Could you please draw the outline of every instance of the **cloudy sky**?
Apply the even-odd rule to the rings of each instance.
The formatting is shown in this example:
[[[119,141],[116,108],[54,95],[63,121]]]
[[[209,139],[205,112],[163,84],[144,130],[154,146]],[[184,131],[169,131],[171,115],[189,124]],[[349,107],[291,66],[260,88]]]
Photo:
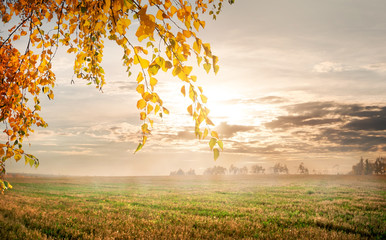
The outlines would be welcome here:
[[[194,125],[186,110],[188,101],[180,94],[181,82],[170,75],[160,76],[159,92],[171,114],[156,121],[155,128],[145,148],[137,154],[133,154],[140,137],[140,125],[136,103],[139,96],[135,91],[135,78],[128,78],[120,61],[122,53],[111,44],[106,43],[104,61],[107,83],[102,93],[80,80],[71,85],[73,57],[59,51],[53,65],[58,78],[54,101],[43,100],[42,115],[50,126],[45,129],[38,129],[27,141],[32,145],[27,150],[40,158],[40,165],[38,169],[27,167],[21,162],[7,164],[8,172],[15,172],[76,175],[167,175],[171,170],[195,168],[197,173],[216,164],[227,167],[232,164],[241,167],[258,163],[268,169],[278,162],[286,163],[293,174],[302,161],[312,172],[335,173],[347,173],[361,156],[374,160],[379,156],[386,156],[386,13],[386,0],[290,0],[269,0],[249,1],[237,0],[233,6],[226,5],[216,21],[208,20],[204,31],[200,33],[203,40],[211,43],[212,50],[220,59],[220,72],[215,76],[196,68],[194,73],[199,76],[199,83],[208,97],[211,118],[224,141],[224,151],[215,163],[207,142],[194,139]]]

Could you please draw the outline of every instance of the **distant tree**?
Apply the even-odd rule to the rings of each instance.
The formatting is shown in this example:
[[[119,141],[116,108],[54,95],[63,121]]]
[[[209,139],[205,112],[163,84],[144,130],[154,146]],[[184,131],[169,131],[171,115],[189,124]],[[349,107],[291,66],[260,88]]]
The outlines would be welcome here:
[[[186,174],[184,172],[181,168],[176,171],[171,172],[170,175],[171,176],[182,176]]]
[[[243,167],[239,169],[239,174],[243,175],[247,175],[248,173],[248,167],[246,166]]]
[[[276,163],[273,168],[274,173],[277,174],[282,174],[280,173],[288,174],[289,172],[289,171],[286,165],[285,164],[277,163]]]
[[[239,168],[235,166],[232,164],[229,168],[228,172],[232,175],[232,174],[235,175],[239,173]]]
[[[349,174],[360,175],[370,175],[374,174],[381,175],[385,174],[385,158],[381,157],[379,157],[374,161],[376,162],[371,162],[367,159],[365,160],[364,161],[362,156],[358,164],[353,165],[352,170]]]
[[[371,162],[370,163],[368,159],[366,159],[365,162],[364,174],[366,175],[370,175],[373,174],[373,164]]]
[[[211,168],[208,168],[205,170],[203,174],[206,175],[225,175],[226,171],[226,168],[225,168],[221,166],[215,166]]]
[[[253,174],[257,174],[264,173],[265,171],[265,169],[260,165],[254,164],[256,165],[252,165],[251,167],[251,171],[249,171]]]
[[[374,165],[374,173],[380,175],[386,174],[385,173],[385,167],[386,163],[385,165],[386,158],[380,157],[378,157],[375,162]]]
[[[362,156],[358,164],[354,165],[352,168],[352,173],[355,175],[363,175],[364,173],[364,161]]]
[[[300,174],[309,174],[309,172],[308,168],[305,167],[303,162],[301,162],[299,166],[298,171]]]
[[[193,169],[188,170],[185,174],[186,175],[190,175],[191,176],[196,175],[195,170]]]

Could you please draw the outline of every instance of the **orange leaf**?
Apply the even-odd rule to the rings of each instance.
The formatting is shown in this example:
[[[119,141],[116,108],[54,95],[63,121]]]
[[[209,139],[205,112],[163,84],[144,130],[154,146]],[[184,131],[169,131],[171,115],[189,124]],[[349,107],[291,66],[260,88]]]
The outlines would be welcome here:
[[[140,109],[144,109],[146,106],[146,101],[143,99],[139,99],[141,100],[138,100],[137,104],[137,108]]]

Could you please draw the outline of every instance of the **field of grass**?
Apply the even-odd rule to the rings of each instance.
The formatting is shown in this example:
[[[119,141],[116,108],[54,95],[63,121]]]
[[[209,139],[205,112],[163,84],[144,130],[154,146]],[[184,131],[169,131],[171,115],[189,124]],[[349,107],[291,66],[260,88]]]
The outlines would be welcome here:
[[[267,176],[173,177],[145,177],[99,178],[84,177],[68,178],[36,178],[18,177],[9,179],[14,188],[0,197],[0,239],[229,239],[386,239],[386,177],[326,176]]]

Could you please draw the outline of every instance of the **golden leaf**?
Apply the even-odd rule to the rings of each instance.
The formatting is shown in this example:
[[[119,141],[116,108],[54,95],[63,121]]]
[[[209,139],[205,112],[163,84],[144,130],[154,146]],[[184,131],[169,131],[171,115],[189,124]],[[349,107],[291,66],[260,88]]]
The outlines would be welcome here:
[[[152,90],[153,91],[154,91],[154,87],[157,83],[158,82],[156,78],[151,77],[150,79],[150,83]]]
[[[164,19],[162,10],[158,10],[156,17],[157,19],[162,20]]]
[[[211,131],[211,136],[216,138],[219,139],[218,133],[215,131]]]
[[[139,72],[137,78],[137,83],[140,83],[144,78],[142,72]]]
[[[201,94],[200,96],[203,103],[207,103],[207,97]]]
[[[189,105],[187,109],[187,110],[191,116],[193,116],[192,107],[192,105]]]
[[[140,115],[140,120],[145,120],[146,118],[146,113],[145,112],[141,112]]]
[[[141,100],[138,100],[137,104],[137,108],[140,109],[144,109],[146,106],[147,105],[145,100],[143,99],[139,99]]]
[[[158,110],[159,112],[160,106],[158,105],[156,105],[154,110],[154,114],[157,114]]]
[[[141,94],[145,93],[144,92],[144,85],[143,84],[139,84],[136,89],[137,92]]]
[[[204,63],[203,66],[207,73],[209,73],[211,66],[209,63]]]

